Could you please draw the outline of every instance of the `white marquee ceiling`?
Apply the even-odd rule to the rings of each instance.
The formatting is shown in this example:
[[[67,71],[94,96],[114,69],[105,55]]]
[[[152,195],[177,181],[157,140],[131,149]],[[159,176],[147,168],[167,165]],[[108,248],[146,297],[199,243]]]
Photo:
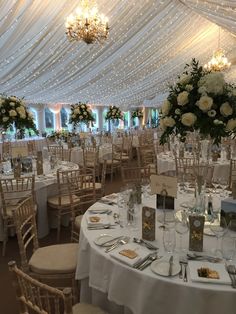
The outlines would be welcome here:
[[[167,91],[168,84],[176,79],[177,75],[181,73],[186,62],[190,62],[192,57],[198,58],[202,64],[210,60],[213,50],[217,49],[218,33],[218,25],[222,26],[221,37],[221,47],[227,51],[227,55],[236,61],[236,1],[166,0],[97,0],[99,10],[109,18],[110,34],[109,39],[105,44],[87,45],[81,42],[70,43],[66,38],[64,25],[65,19],[79,4],[79,0],[0,0],[0,92],[25,98],[28,102],[41,103],[74,103],[80,101],[85,101],[91,103],[108,105],[112,104],[125,107],[143,105],[158,105]],[[225,75],[228,81],[236,81],[236,65]]]

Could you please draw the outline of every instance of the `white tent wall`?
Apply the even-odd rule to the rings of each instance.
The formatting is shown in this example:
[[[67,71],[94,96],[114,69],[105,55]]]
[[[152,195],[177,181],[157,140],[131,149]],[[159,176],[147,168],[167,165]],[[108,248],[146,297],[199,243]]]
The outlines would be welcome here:
[[[109,39],[102,45],[87,45],[82,42],[69,42],[66,37],[64,23],[67,16],[74,11],[80,1],[64,0],[23,0],[0,0],[0,92],[24,98],[31,103],[75,103],[81,101],[105,106],[112,105],[128,108],[143,106],[147,106],[160,105],[168,89],[168,84],[173,82],[182,71],[185,63],[190,61],[194,57],[203,64],[210,60],[213,50],[217,49],[218,35],[218,25],[222,26],[221,37],[221,45],[228,55],[235,59],[236,27],[236,1],[214,1],[168,0],[164,1],[152,0],[97,0],[99,10],[109,18],[110,30]],[[236,68],[234,64],[226,75],[227,81],[236,82]]]

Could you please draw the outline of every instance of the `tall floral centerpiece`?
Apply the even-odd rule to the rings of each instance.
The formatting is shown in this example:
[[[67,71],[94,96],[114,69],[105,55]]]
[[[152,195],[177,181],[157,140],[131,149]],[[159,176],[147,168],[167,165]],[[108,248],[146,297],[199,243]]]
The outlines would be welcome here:
[[[118,124],[119,122],[119,120],[123,120],[123,116],[122,112],[118,107],[114,106],[110,106],[106,114],[105,119],[109,121],[109,126],[111,130],[111,126],[110,123],[112,123],[113,130]]]
[[[196,151],[197,165],[208,164],[209,150],[207,146],[210,139],[216,145],[221,144],[221,139],[236,134],[236,89],[233,85],[226,83],[223,74],[219,72],[210,72],[203,69],[194,58],[190,65],[186,65],[184,73],[179,77],[177,83],[170,87],[170,92],[161,109],[161,116],[160,125],[163,130],[160,141],[161,144],[166,143],[172,134],[177,135],[183,143],[186,139],[186,135],[190,132],[195,136],[198,143]],[[204,175],[199,172],[201,167],[195,165],[196,187],[196,203],[200,203],[204,204],[204,199],[198,197],[202,192],[202,187],[204,179]],[[201,151],[201,155],[204,160],[200,159],[199,149]]]
[[[132,112],[131,116],[133,119],[138,118],[139,122],[139,126],[143,125],[142,124],[141,122],[143,117],[143,113],[142,109],[136,109],[136,110]]]
[[[16,130],[16,134],[19,138],[23,138],[24,137],[25,129],[28,129],[33,131],[37,134],[38,134],[38,130],[36,128],[33,117],[31,113],[26,106],[24,101],[14,96],[12,96],[8,97],[4,95],[0,95],[0,126],[4,131],[15,126]]]
[[[71,105],[71,110],[69,122],[70,124],[71,122],[74,126],[75,128],[78,124],[83,123],[85,123],[88,127],[90,121],[91,122],[96,121],[92,114],[92,110],[87,106],[87,104],[79,102],[78,104]]]
[[[220,144],[222,137],[227,137],[236,133],[236,87],[225,82],[222,72],[210,72],[203,69],[194,58],[190,65],[186,65],[184,73],[179,78],[176,84],[170,87],[170,92],[161,109],[161,116],[160,125],[163,130],[160,141],[161,144],[166,143],[171,134],[179,135],[182,141],[185,141],[187,133],[197,131],[202,138],[211,138],[214,144]]]

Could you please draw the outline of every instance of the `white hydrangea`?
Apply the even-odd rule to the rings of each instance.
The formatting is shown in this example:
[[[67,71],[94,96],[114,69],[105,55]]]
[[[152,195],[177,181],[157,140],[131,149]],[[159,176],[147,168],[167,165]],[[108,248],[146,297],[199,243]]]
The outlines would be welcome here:
[[[189,127],[194,125],[197,120],[197,119],[196,115],[190,112],[188,113],[184,113],[181,118],[181,123],[186,126],[190,126]]]
[[[221,94],[222,94],[224,90],[225,82],[223,75],[221,72],[211,72],[200,79],[199,83],[199,87],[204,86],[208,94],[209,93],[216,94],[216,95]]]
[[[188,97],[189,95],[190,94],[186,91],[184,91],[180,93],[177,97],[177,99],[178,105],[182,106],[186,105],[189,101]]]

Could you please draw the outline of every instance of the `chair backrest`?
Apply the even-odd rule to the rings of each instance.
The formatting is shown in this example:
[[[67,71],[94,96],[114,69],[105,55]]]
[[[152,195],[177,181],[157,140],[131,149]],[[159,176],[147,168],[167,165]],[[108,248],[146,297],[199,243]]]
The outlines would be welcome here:
[[[14,178],[0,179],[0,191],[1,199],[2,203],[3,215],[7,215],[7,209],[9,206],[13,209],[23,200],[29,197],[30,195],[33,199],[33,200],[35,204],[35,177],[33,174],[32,176],[22,177],[15,179]]]
[[[63,147],[58,145],[49,145],[48,148],[48,152],[55,156],[57,159],[62,160],[63,160]]]
[[[150,166],[146,166],[148,167],[131,167],[133,168],[126,167],[122,167],[121,169],[122,181],[124,184],[131,183],[141,182],[143,178],[147,178],[149,179],[151,174],[150,171]]]
[[[2,145],[2,155],[4,160],[5,155],[9,155],[10,157],[11,153],[11,142],[3,142]]]
[[[37,153],[36,147],[36,143],[35,140],[30,140],[32,141],[28,141],[27,144],[28,154],[31,155],[36,155]]]
[[[42,283],[35,279],[31,277],[24,272],[18,268],[15,261],[10,261],[8,264],[9,270],[12,276],[12,280],[14,288],[15,288],[17,301],[19,302],[19,313],[22,314],[36,313],[39,314],[58,314],[62,313],[62,306],[64,309],[64,314],[72,314],[72,292],[70,288],[65,288],[62,292],[58,289],[54,288]]]
[[[35,218],[36,214],[32,197],[29,197],[20,203],[20,204],[13,212],[13,218],[16,229],[17,238],[20,252],[21,262],[22,269],[27,272],[29,271],[28,258],[27,254],[29,245],[33,244],[33,252],[39,247],[38,240],[36,222]]]
[[[146,166],[151,164],[155,164],[156,166],[156,158],[155,149],[153,143],[151,144],[153,145],[145,145],[138,147],[137,148],[138,159],[138,163],[140,167]]]

